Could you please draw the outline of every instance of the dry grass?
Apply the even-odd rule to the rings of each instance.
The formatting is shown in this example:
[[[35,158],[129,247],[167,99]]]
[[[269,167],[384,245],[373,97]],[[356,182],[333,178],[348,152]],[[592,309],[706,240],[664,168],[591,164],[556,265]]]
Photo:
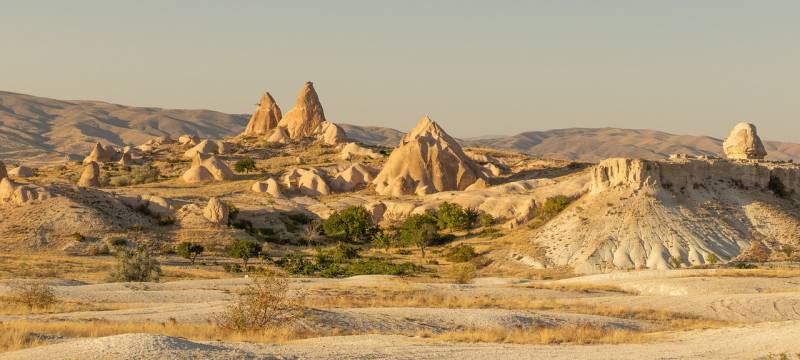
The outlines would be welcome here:
[[[114,303],[91,303],[76,301],[61,301],[45,308],[31,308],[23,304],[20,304],[9,301],[7,297],[0,296],[0,315],[23,315],[46,314],[53,314],[86,311],[102,311],[126,309],[136,307],[132,304]]]
[[[506,329],[502,328],[480,329],[472,329],[446,332],[437,334],[427,332],[419,333],[418,336],[430,338],[436,341],[478,343],[476,342],[493,343],[534,344],[603,344],[642,343],[649,339],[649,334],[640,331],[621,329],[608,329],[587,325],[571,325],[560,327],[542,327],[523,329]]]
[[[64,337],[98,337],[130,333],[146,333],[185,337],[192,340],[209,341],[254,342],[284,343],[291,340],[330,335],[338,335],[338,333],[322,333],[296,328],[283,328],[279,327],[252,331],[233,331],[221,328],[213,324],[180,324],[175,321],[161,322],[130,322],[126,323],[101,321],[65,321],[39,322],[23,320],[19,320],[0,323],[0,352],[9,351],[46,344],[48,339]]]
[[[558,291],[590,293],[601,292],[608,292],[632,295],[638,295],[638,292],[623,289],[618,286],[610,284],[599,284],[577,283],[537,283],[535,284],[531,284],[525,285],[526,288],[554,290]]]
[[[715,269],[700,273],[686,275],[689,277],[752,277],[775,278],[783,278],[800,277],[800,268],[772,269]]]

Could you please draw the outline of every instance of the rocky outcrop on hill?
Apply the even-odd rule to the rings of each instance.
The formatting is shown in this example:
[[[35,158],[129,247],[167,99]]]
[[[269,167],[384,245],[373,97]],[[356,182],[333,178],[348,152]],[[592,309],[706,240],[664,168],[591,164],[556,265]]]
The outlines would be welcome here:
[[[183,145],[193,145],[191,146],[197,145],[200,141],[199,137],[195,135],[183,134],[185,135],[181,135],[178,139],[178,144]]]
[[[280,186],[276,180],[272,178],[267,179],[262,181],[258,181],[254,183],[251,187],[251,191],[258,193],[266,193],[277,198],[284,197],[280,190]]]
[[[342,143],[347,141],[347,137],[343,129],[339,126],[333,123],[328,121],[323,121],[318,127],[315,131],[314,136],[320,143],[327,145],[334,145]]]
[[[282,180],[283,186],[289,191],[299,192],[305,195],[312,196],[326,195],[330,194],[330,188],[324,178],[324,173],[317,169],[313,168],[308,169],[302,168],[294,168],[286,172]]]
[[[84,165],[88,164],[92,162],[96,162],[100,163],[107,162],[117,161],[121,158],[121,153],[119,152],[111,145],[105,146],[98,142],[95,145],[90,153],[83,161]]]
[[[424,117],[411,132],[404,137],[399,146],[392,153],[383,168],[374,181],[378,193],[384,195],[430,194],[435,192],[453,190],[464,190],[479,180],[485,180],[486,176],[483,169],[465,154],[456,140],[451,137],[437,124],[428,117]]]
[[[203,211],[203,216],[210,222],[216,225],[228,225],[229,210],[228,206],[217,198],[212,196]]]
[[[356,143],[350,142],[343,146],[340,152],[340,158],[347,161],[357,157],[372,158],[379,158],[381,155],[371,149],[363,147]]]
[[[84,166],[84,169],[77,183],[78,186],[87,187],[100,187],[100,168],[97,162],[92,161]]]
[[[26,166],[21,165],[9,171],[8,170],[8,175],[13,177],[20,178],[27,178],[35,176],[35,174],[34,170]],[[1,172],[0,174],[0,178],[4,177],[3,176]]]
[[[278,105],[269,93],[265,92],[262,96],[242,135],[256,136],[268,134],[273,129],[277,127],[282,117],[281,111]]]
[[[727,261],[734,259],[758,240],[770,251],[775,252],[800,237],[800,215],[795,204],[800,198],[800,166],[786,163],[746,162],[711,159],[676,158],[662,161],[627,159],[606,159],[593,168],[589,192],[543,226],[520,234],[543,252],[538,261],[545,266],[570,266],[581,272],[598,272],[616,269],[665,269],[705,264],[716,259]]]
[[[321,104],[312,82],[306,82],[300,91],[296,99],[295,106],[279,121],[279,126],[285,128],[292,139],[298,139],[313,136],[315,132],[322,122],[326,121],[325,115]]]
[[[723,149],[727,158],[732,159],[762,159],[767,156],[766,150],[757,133],[756,127],[752,124],[743,122],[736,125],[723,143]]]
[[[191,183],[211,181],[220,181],[233,180],[235,176],[228,166],[223,161],[212,155],[207,155],[200,153],[198,153],[194,156],[191,167],[180,177],[186,182]]]
[[[207,139],[202,141],[195,146],[188,150],[184,154],[184,158],[190,159],[194,158],[196,154],[224,154],[230,152],[232,147],[230,143],[224,141],[218,140],[209,140]]]
[[[53,195],[45,189],[41,187],[33,185],[24,185],[18,184],[7,178],[0,178],[0,203],[18,205],[28,204],[32,202],[45,200],[50,198]]]
[[[346,169],[336,174],[331,182],[331,187],[338,192],[349,192],[365,186],[373,181],[377,170],[368,166],[360,164],[354,164]]]

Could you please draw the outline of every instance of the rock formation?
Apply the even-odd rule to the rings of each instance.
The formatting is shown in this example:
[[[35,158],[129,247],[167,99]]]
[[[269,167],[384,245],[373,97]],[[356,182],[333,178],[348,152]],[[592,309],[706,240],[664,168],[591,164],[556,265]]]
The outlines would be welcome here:
[[[331,187],[335,190],[341,192],[347,192],[355,190],[368,184],[373,181],[377,171],[371,167],[360,164],[354,164],[335,175],[331,183]]]
[[[224,141],[218,140],[209,140],[207,139],[202,141],[195,146],[183,153],[184,158],[192,159],[195,158],[196,154],[224,154],[230,152],[232,147],[230,143]]]
[[[233,173],[227,165],[223,161],[219,160],[216,156],[197,153],[193,159],[191,167],[180,177],[186,182],[191,183],[211,181],[218,181],[233,180],[235,177]]]
[[[115,161],[119,160],[121,154],[111,145],[105,146],[98,142],[94,147],[90,153],[83,161],[84,165],[88,164],[92,162],[98,162],[98,163]]]
[[[324,175],[320,170],[312,168],[311,169],[293,168],[285,174],[282,181],[285,188],[290,191],[296,191],[309,196],[317,196],[330,194],[330,188],[324,179]]]
[[[405,135],[400,144],[392,153],[381,171],[375,178],[376,190],[379,194],[396,196],[410,194],[427,194],[441,191],[456,190],[464,190],[477,181],[486,178],[484,170],[464,153],[459,144],[431,119],[424,117],[411,132]]]
[[[193,145],[191,146],[197,145],[200,141],[199,137],[195,135],[183,134],[185,135],[181,135],[178,139],[178,143],[181,145]]]
[[[87,187],[100,187],[100,168],[97,162],[92,161],[84,166],[84,169],[77,183],[78,186]]]
[[[129,167],[134,164],[131,153],[127,151],[123,153],[118,162],[119,165],[123,167]]]
[[[763,144],[757,133],[756,126],[743,122],[736,125],[723,143],[723,149],[727,158],[732,159],[763,159],[767,154]]]
[[[347,141],[347,137],[345,131],[339,126],[333,123],[328,121],[323,121],[317,128],[313,136],[321,143],[327,145],[335,145]]]
[[[11,176],[18,178],[26,178],[35,176],[34,170],[30,168],[22,165],[19,166],[13,169],[8,172],[8,175]],[[0,178],[4,177],[2,176],[2,170],[0,170]]]
[[[6,203],[16,205],[22,205],[32,203],[30,202],[45,200],[51,198],[53,195],[43,188],[33,185],[21,185],[14,182],[7,177],[5,178],[0,178],[0,203]]]
[[[170,218],[174,216],[175,210],[171,200],[159,196],[151,195],[136,195],[132,196],[126,196],[120,197],[120,201],[124,204],[133,209],[142,211],[156,218]]]
[[[5,164],[1,161],[0,162],[0,179],[2,179],[8,177],[8,174],[6,170]]]
[[[290,138],[287,132],[284,128],[279,127],[272,130],[270,134],[267,137],[267,142],[278,143],[289,143]]]
[[[350,142],[343,146],[340,152],[340,158],[343,160],[350,160],[357,157],[374,158],[379,158],[381,155],[371,149],[363,147],[356,143]]]
[[[315,132],[322,122],[326,121],[323,109],[312,82],[306,82],[298,95],[296,99],[295,106],[279,121],[279,126],[285,128],[292,139],[298,139],[313,136]]]
[[[273,129],[277,127],[282,115],[280,108],[272,97],[267,91],[262,96],[256,109],[249,121],[243,135],[264,135],[269,133]]]
[[[203,215],[208,221],[217,225],[227,225],[228,221],[229,214],[229,210],[228,206],[217,198],[215,197],[211,197],[207,205],[203,211]]]
[[[254,183],[251,187],[251,191],[258,193],[265,193],[269,194],[273,197],[279,198],[284,197],[280,190],[280,186],[276,180],[272,178],[267,179],[262,181],[258,181]]]

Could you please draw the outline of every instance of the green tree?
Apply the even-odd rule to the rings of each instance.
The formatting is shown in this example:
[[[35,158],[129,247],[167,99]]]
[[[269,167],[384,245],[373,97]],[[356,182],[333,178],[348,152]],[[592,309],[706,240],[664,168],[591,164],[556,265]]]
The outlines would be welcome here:
[[[245,158],[237,161],[234,165],[235,171],[240,173],[243,172],[248,173],[251,171],[255,171],[256,169],[256,164],[254,160],[250,158]]]
[[[247,264],[250,258],[257,257],[261,250],[261,246],[257,242],[250,240],[243,239],[239,239],[234,241],[226,250],[226,254],[230,257],[242,260],[243,267],[246,271]]]
[[[463,208],[463,207],[457,204],[447,202],[443,202],[438,208],[436,212],[437,222],[438,227],[441,229],[462,230],[468,228],[470,220],[468,215]]]
[[[361,242],[368,239],[377,232],[377,228],[373,225],[370,213],[362,206],[350,206],[340,211],[336,211],[329,216],[323,224],[323,230],[326,236],[337,240],[351,242]]]
[[[489,229],[493,227],[495,220],[493,216],[489,214],[482,214],[479,218],[478,220],[480,224],[480,226],[484,228],[485,229]]]
[[[438,237],[438,219],[430,214],[415,214],[408,217],[403,223],[399,232],[399,236],[402,244],[409,246],[415,246],[419,248],[424,259],[426,248],[432,244]]]
[[[194,264],[197,257],[204,252],[205,249],[202,245],[189,242],[181,242],[175,250],[178,255],[186,259],[190,260],[191,264]]]

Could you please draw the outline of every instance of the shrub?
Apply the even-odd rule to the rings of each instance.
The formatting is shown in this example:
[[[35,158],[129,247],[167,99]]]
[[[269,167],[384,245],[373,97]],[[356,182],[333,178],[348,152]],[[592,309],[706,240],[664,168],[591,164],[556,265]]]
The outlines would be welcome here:
[[[117,263],[111,272],[109,277],[111,281],[136,282],[158,282],[161,272],[160,263],[155,259],[153,259],[145,247],[140,247],[134,251],[125,249],[117,253]]]
[[[562,195],[558,195],[553,197],[548,198],[542,206],[538,210],[535,217],[529,225],[530,228],[537,228],[543,225],[553,218],[569,206],[569,204],[575,199]]]
[[[445,202],[444,202],[438,206],[436,213],[438,227],[441,229],[462,230],[468,228],[470,224],[470,217],[461,205]]]
[[[194,264],[197,257],[203,253],[205,249],[202,245],[189,242],[182,242],[176,247],[175,252],[180,256],[186,259],[190,259],[191,264]]]
[[[128,242],[126,239],[122,238],[111,238],[108,242],[109,246],[115,248],[123,248],[128,246]]]
[[[119,176],[115,176],[110,178],[109,181],[109,185],[117,187],[121,187],[130,185],[131,183],[131,179],[129,176],[121,175]]]
[[[404,263],[396,264],[382,259],[370,258],[353,262],[348,270],[348,276],[365,275],[394,275],[399,276],[410,275],[420,270],[417,266],[411,263]]]
[[[705,262],[709,264],[714,265],[720,262],[720,260],[715,254],[711,253],[710,253],[705,256]]]
[[[9,301],[27,306],[29,309],[40,308],[46,308],[51,306],[59,301],[55,294],[54,288],[44,283],[35,281],[17,281],[9,283],[10,291]]]
[[[463,263],[471,260],[477,256],[477,254],[473,246],[467,245],[462,244],[449,250],[446,256],[447,261]]]
[[[254,160],[250,158],[239,159],[234,165],[234,168],[236,172],[242,173],[243,172],[248,173],[251,171],[255,171],[256,169],[256,164]]]
[[[222,265],[222,266],[225,271],[231,273],[238,273],[242,272],[242,268],[239,264],[231,263],[226,263]]]
[[[251,240],[241,239],[240,240],[236,240],[226,249],[226,254],[230,257],[242,260],[242,267],[245,269],[250,258],[257,257],[261,250],[261,246],[256,242]]]
[[[489,214],[483,214],[479,216],[478,221],[481,227],[485,230],[493,227],[495,220],[493,216]]]
[[[453,278],[456,283],[461,284],[466,284],[472,281],[476,276],[476,269],[474,265],[470,263],[466,263],[462,264],[458,264],[453,267]]]
[[[438,237],[438,220],[430,214],[415,214],[408,217],[400,227],[399,234],[401,244],[408,246],[415,246],[419,248],[424,259],[426,248],[435,242]]]
[[[771,176],[768,184],[768,188],[777,196],[785,199],[791,197],[791,191],[787,191],[787,190],[781,180],[776,176]]]
[[[71,235],[76,242],[82,242],[86,240],[86,237],[78,232],[76,232]]]
[[[158,181],[160,174],[160,170],[156,167],[150,164],[146,164],[139,166],[133,167],[131,173],[131,182],[134,184],[142,184],[147,183],[154,182]]]
[[[309,224],[303,225],[301,232],[301,236],[308,246],[311,246],[312,244],[316,244],[321,240],[322,236],[321,232],[322,224],[319,220],[312,220]]]
[[[227,307],[224,312],[216,317],[218,326],[223,328],[241,331],[252,330],[259,330],[287,325],[296,320],[302,313],[302,309],[297,304],[297,295],[290,292],[288,278],[271,273],[254,279],[252,284],[239,293],[235,302]]]
[[[366,240],[376,233],[377,229],[372,223],[371,216],[367,209],[362,206],[350,206],[340,211],[336,211],[328,217],[323,224],[323,228],[325,235],[334,239],[342,241],[355,242],[361,242]]]

